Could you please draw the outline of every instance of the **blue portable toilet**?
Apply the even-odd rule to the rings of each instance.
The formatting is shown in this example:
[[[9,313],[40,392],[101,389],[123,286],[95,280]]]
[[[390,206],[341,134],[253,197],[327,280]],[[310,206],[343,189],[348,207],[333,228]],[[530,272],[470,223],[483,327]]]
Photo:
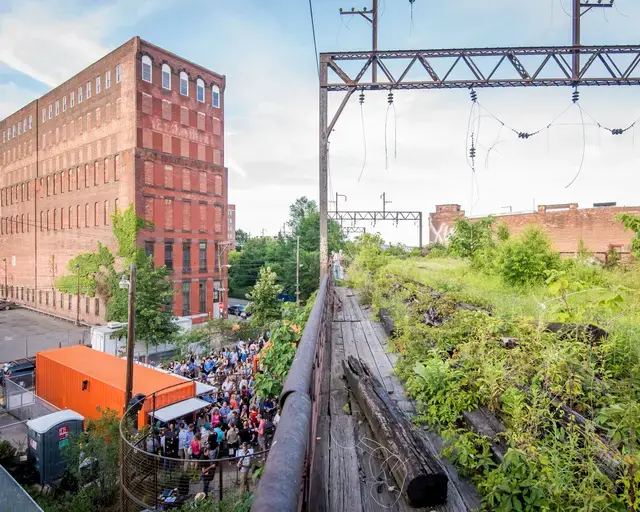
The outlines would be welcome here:
[[[66,469],[66,462],[62,450],[69,442],[69,436],[83,432],[84,417],[73,410],[63,410],[27,421],[28,433],[28,456],[39,473],[41,485],[48,484],[61,477]]]

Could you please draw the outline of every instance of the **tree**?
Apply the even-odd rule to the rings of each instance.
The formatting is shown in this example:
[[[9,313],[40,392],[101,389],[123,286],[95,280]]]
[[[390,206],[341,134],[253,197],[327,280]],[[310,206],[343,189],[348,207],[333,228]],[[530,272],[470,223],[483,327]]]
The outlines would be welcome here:
[[[95,252],[82,253],[69,260],[67,267],[69,274],[62,276],[56,280],[56,288],[60,291],[70,294],[77,294],[79,289],[80,294],[91,296],[98,295],[106,301],[108,300],[108,292],[103,285],[112,271],[115,262],[115,258],[109,249],[98,241],[98,246]]]
[[[615,217],[623,224],[625,230],[630,230],[634,232],[636,236],[632,239],[631,246],[631,250],[633,254],[636,258],[640,258],[640,217],[632,214],[626,213],[622,213],[624,214],[619,214]]]
[[[281,313],[281,304],[278,295],[283,292],[283,287],[277,284],[277,275],[268,265],[260,270],[260,275],[251,293],[247,297],[252,301],[247,310],[252,314],[250,321],[254,325],[260,327],[268,326],[270,322],[280,319]]]
[[[243,246],[245,245],[250,238],[250,236],[248,233],[241,229],[237,229],[235,232],[235,238],[237,251],[241,251]]]
[[[294,233],[299,230],[299,225],[303,218],[313,213],[318,212],[318,208],[317,204],[314,200],[310,200],[305,196],[304,196],[297,199],[290,207],[290,219],[288,223]]]
[[[144,341],[147,348],[158,344],[171,342],[180,328],[173,321],[175,317],[172,311],[173,296],[175,292],[172,284],[168,278],[169,272],[165,266],[154,268],[152,260],[142,252],[137,255],[135,307],[135,329],[136,339]],[[113,273],[109,278],[110,294],[110,299],[107,303],[106,321],[128,322],[128,290],[120,288],[119,284],[122,274],[130,280],[130,271],[127,267],[123,273]],[[126,338],[128,330],[124,327],[113,334],[117,337]]]

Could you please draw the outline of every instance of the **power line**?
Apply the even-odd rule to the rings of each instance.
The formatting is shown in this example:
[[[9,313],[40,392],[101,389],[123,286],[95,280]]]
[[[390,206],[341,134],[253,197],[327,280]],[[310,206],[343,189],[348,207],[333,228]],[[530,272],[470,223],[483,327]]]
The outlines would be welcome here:
[[[317,65],[318,75],[320,78],[320,70],[319,57],[317,45],[314,16],[312,4],[312,0],[309,0],[309,7],[310,15],[312,30],[314,45],[315,56]]]

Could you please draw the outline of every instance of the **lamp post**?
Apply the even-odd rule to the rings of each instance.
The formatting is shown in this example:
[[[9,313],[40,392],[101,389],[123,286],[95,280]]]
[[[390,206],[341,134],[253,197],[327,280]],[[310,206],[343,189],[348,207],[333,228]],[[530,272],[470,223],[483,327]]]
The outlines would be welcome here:
[[[119,286],[122,289],[128,289],[128,312],[127,335],[127,354],[126,377],[125,411],[129,404],[132,398],[133,382],[133,361],[135,341],[135,296],[136,274],[136,264],[132,263],[130,267],[130,280],[127,280],[123,274]]]

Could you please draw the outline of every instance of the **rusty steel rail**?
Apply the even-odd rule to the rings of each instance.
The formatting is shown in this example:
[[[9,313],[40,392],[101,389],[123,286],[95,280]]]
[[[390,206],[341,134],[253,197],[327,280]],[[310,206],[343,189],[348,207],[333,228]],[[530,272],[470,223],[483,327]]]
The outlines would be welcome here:
[[[330,271],[323,279],[313,307],[304,329],[300,343],[279,400],[282,409],[281,420],[274,437],[269,457],[266,464],[257,490],[252,512],[294,512],[304,509],[308,498],[309,482],[309,469],[312,465],[314,456],[313,449],[318,417],[320,386],[325,362],[323,357],[326,343],[330,343],[330,335],[333,307],[333,285]]]

